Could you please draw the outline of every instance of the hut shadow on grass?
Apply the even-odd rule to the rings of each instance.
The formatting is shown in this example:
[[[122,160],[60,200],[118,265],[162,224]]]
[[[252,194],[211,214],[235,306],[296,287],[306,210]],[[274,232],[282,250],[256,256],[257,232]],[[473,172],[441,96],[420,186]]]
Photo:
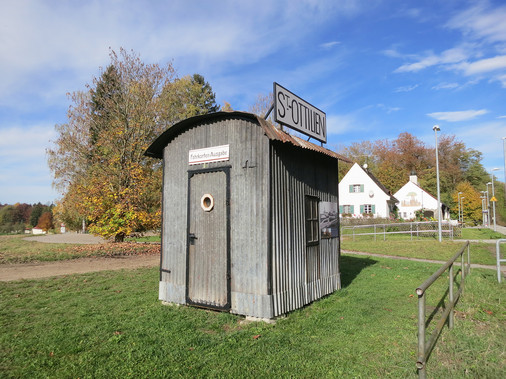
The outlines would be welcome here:
[[[355,257],[347,255],[341,255],[340,260],[341,282],[341,287],[345,288],[352,283],[354,279],[358,276],[363,269],[369,266],[376,264],[378,261],[375,260],[368,257]]]

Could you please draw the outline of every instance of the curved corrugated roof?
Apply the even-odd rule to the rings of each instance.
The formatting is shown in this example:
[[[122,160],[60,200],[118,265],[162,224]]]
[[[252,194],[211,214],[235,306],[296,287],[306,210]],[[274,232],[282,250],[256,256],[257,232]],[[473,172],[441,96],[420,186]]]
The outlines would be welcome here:
[[[219,112],[196,116],[184,120],[175,124],[160,135],[149,147],[146,151],[144,155],[156,158],[163,158],[163,149],[178,135],[192,127],[196,124],[227,119],[244,119],[256,123],[262,127],[266,136],[271,140],[279,141],[290,144],[297,147],[314,151],[348,163],[353,163],[352,161],[343,156],[323,147],[289,134],[284,131],[277,128],[269,122],[253,114],[245,112],[234,111],[232,112]]]

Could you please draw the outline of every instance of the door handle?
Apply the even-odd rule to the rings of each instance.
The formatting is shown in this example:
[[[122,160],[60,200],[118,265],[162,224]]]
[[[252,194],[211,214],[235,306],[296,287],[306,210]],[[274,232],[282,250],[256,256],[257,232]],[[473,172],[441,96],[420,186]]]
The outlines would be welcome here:
[[[189,233],[189,237],[191,240],[198,239],[194,233]]]

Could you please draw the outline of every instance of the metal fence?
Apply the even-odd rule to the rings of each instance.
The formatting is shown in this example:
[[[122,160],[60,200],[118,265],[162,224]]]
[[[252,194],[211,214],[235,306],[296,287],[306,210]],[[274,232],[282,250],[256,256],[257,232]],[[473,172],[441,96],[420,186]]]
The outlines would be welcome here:
[[[421,238],[438,238],[438,225],[437,221],[430,221],[426,222],[392,223],[361,225],[341,225],[341,237],[351,237],[355,242],[355,238],[361,236],[373,236],[375,241],[376,241],[378,237],[386,240],[387,236],[398,235],[409,235],[411,240]],[[442,231],[442,235],[444,238],[453,239],[461,236],[461,227],[457,225],[453,225],[451,222],[443,221],[441,225]]]
[[[500,254],[500,243],[506,242],[506,239],[499,239],[496,243],[496,258],[497,274],[498,282],[501,283],[501,277],[502,279],[501,270],[501,262],[506,262],[506,259],[501,259]]]
[[[446,263],[421,285],[415,290],[418,297],[418,352],[416,366],[420,378],[426,378],[426,363],[432,351],[443,328],[447,321],[450,329],[454,326],[454,307],[463,291],[466,276],[470,271],[470,244],[468,240],[467,242],[457,254]],[[449,277],[448,288],[436,307],[426,321],[426,290],[448,269],[449,271],[448,275]],[[428,341],[426,339],[426,332],[428,327],[436,314],[441,307],[445,309],[432,332]],[[453,268],[454,263],[460,257],[461,259],[461,265],[460,269],[461,277],[457,293],[454,294],[455,279],[459,274],[454,275]],[[464,253],[467,248],[467,264],[464,263]],[[445,298],[448,293],[448,300],[445,307]]]

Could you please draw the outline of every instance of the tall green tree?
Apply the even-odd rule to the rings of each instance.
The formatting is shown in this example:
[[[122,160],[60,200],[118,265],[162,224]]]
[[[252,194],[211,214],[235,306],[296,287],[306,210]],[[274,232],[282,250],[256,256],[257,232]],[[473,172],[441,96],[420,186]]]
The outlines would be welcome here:
[[[67,123],[55,126],[58,134],[54,149],[48,149],[48,163],[54,174],[54,183],[64,194],[57,206],[58,216],[68,223],[76,224],[80,218],[84,218],[91,232],[121,241],[125,236],[134,232],[159,227],[160,218],[161,172],[160,162],[145,157],[144,152],[154,139],[168,127],[184,118],[218,110],[210,84],[200,75],[178,79],[172,64],[164,66],[143,63],[138,55],[121,49],[118,55],[111,50],[111,62],[98,78],[94,78],[87,92],[74,92],[71,97],[72,104],[68,112]]]

